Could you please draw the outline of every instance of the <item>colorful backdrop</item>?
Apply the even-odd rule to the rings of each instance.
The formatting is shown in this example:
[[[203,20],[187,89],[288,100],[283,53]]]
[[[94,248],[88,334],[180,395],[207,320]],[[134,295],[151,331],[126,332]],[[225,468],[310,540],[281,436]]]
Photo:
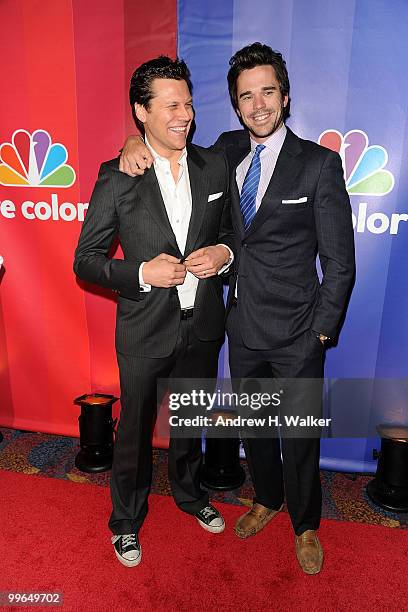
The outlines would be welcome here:
[[[0,102],[0,136],[2,164],[0,171],[0,250],[6,262],[0,291],[0,416],[2,425],[74,435],[78,432],[77,421],[78,409],[72,405],[73,398],[90,391],[119,393],[114,343],[115,301],[102,291],[86,291],[78,284],[72,271],[73,256],[83,217],[84,203],[88,203],[101,161],[116,157],[126,134],[134,130],[128,99],[128,86],[133,69],[143,61],[160,53],[176,54],[176,3],[172,0],[160,0],[159,5],[128,0],[5,0],[0,3],[0,50],[8,59],[2,71]],[[49,164],[42,164],[47,153]]]
[[[338,347],[327,354],[326,375],[333,379],[352,378],[365,379],[350,389],[345,402],[343,394],[327,393],[326,402],[334,422],[349,422],[351,431],[362,423],[388,421],[407,419],[406,385],[398,379],[407,379],[408,347],[408,276],[406,272],[408,259],[408,174],[406,170],[408,139],[407,107],[408,83],[405,65],[408,49],[408,40],[405,34],[408,22],[408,4],[403,0],[390,3],[385,0],[295,0],[279,1],[209,0],[205,3],[181,0],[179,4],[179,53],[188,63],[194,76],[197,131],[194,139],[205,146],[212,143],[221,131],[238,128],[239,124],[229,102],[225,76],[232,53],[246,44],[259,40],[282,52],[287,62],[291,85],[291,117],[288,124],[299,136],[323,143],[341,153],[354,216],[357,263],[357,280]],[[339,469],[363,471],[373,469],[372,450],[379,440],[350,438],[322,440],[322,465]],[[395,379],[390,389],[381,379]]]
[[[113,343],[115,303],[110,295],[79,287],[72,272],[72,256],[100,161],[114,157],[126,134],[134,130],[127,101],[128,80],[135,66],[158,53],[178,54],[188,62],[193,76],[197,128],[194,141],[209,146],[222,131],[239,127],[228,100],[226,82],[227,63],[234,50],[257,39],[281,51],[287,61],[291,81],[292,115],[288,123],[298,135],[323,143],[341,154],[354,215],[357,256],[357,281],[338,348],[328,352],[327,374],[335,378],[363,378],[375,380],[406,377],[408,350],[408,284],[406,271],[408,255],[408,175],[404,167],[408,143],[407,112],[408,84],[406,74],[408,5],[405,1],[365,0],[251,0],[206,0],[161,0],[149,6],[128,0],[24,0],[4,0],[0,4],[0,40],[3,62],[0,101],[0,138],[2,163],[0,170],[0,252],[6,260],[0,292],[0,423],[8,426],[68,434],[77,433],[77,413],[71,399],[87,391],[119,392]],[[372,468],[373,439],[323,440],[322,465],[359,471]],[[331,414],[364,419],[377,410],[375,384],[368,393],[345,404],[331,406]],[[219,372],[227,373],[225,350]],[[406,397],[394,397],[392,401],[405,403]]]

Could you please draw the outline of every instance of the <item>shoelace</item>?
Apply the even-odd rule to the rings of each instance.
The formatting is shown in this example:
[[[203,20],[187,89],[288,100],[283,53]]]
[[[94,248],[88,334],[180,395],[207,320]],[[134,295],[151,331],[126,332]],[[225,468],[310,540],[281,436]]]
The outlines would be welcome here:
[[[216,517],[217,515],[215,511],[210,507],[209,506],[204,508],[199,513],[206,519],[212,516]]]
[[[137,540],[135,534],[130,534],[128,535],[123,535],[122,538],[122,547],[125,548],[132,546],[137,546]]]

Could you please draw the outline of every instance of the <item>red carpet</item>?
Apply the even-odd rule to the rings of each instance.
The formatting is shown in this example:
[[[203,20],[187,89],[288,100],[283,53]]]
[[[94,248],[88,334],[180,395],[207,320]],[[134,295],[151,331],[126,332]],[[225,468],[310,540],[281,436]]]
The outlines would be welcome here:
[[[169,611],[220,610],[327,611],[406,609],[408,593],[408,534],[400,529],[324,520],[319,534],[325,549],[325,564],[322,573],[316,576],[306,576],[301,572],[294,555],[293,535],[287,514],[280,514],[260,535],[242,542],[232,532],[233,524],[243,509],[232,505],[222,505],[228,528],[223,534],[213,535],[204,531],[195,520],[182,514],[168,496],[151,496],[149,513],[141,534],[143,561],[137,568],[125,568],[115,559],[106,523],[110,509],[109,489],[102,487],[4,471],[0,471],[1,492],[0,503],[2,551],[0,591],[60,591],[64,593],[64,611]],[[34,607],[50,611],[50,607]]]

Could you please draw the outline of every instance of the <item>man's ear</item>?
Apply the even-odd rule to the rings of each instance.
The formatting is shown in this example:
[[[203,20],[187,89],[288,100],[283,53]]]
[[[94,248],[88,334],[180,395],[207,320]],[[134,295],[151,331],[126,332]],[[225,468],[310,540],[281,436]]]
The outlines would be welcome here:
[[[288,103],[289,97],[288,95],[285,95],[283,99],[283,106],[285,109]]]
[[[135,103],[134,107],[135,111],[135,114],[137,118],[141,123],[145,123],[146,119],[146,114],[147,112],[144,106],[140,104],[136,103]]]

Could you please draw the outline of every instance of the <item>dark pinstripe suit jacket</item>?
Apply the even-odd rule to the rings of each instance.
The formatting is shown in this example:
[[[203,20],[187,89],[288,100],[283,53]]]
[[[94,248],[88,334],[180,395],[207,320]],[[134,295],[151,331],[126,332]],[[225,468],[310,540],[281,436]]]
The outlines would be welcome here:
[[[238,305],[240,328],[245,343],[249,348],[265,350],[289,344],[306,330],[311,329],[333,338],[337,335],[353,283],[355,270],[354,243],[350,203],[345,187],[341,162],[339,155],[313,142],[300,139],[288,129],[272,178],[257,212],[249,228],[244,231],[236,181],[236,168],[250,150],[249,133],[244,130],[222,133],[213,149],[222,151],[227,158],[231,173],[230,186],[233,224],[236,238],[235,251],[235,275],[231,278],[231,290],[238,277]],[[320,285],[316,269],[316,256],[318,252],[324,278]],[[234,294],[230,290],[228,308]]]
[[[121,353],[155,358],[168,356],[174,349],[180,323],[180,304],[176,288],[152,288],[151,292],[141,293],[138,281],[138,272],[141,262],[149,260],[163,252],[179,258],[183,256],[179,249],[167,215],[157,179],[153,167],[141,177],[130,177],[118,170],[118,158],[102,164],[97,182],[92,195],[75,254],[74,271],[83,280],[106,287],[118,292],[116,335],[116,348]],[[233,248],[232,226],[230,216],[228,174],[225,159],[221,154],[193,145],[187,145],[187,157],[192,196],[192,212],[185,251],[186,255],[199,248],[222,242]],[[224,337],[224,310],[222,277],[217,276],[199,281],[195,302],[194,329],[200,339],[209,341]],[[119,238],[125,260],[109,258],[109,253],[115,238]],[[208,202],[208,195],[222,192],[218,199]]]

